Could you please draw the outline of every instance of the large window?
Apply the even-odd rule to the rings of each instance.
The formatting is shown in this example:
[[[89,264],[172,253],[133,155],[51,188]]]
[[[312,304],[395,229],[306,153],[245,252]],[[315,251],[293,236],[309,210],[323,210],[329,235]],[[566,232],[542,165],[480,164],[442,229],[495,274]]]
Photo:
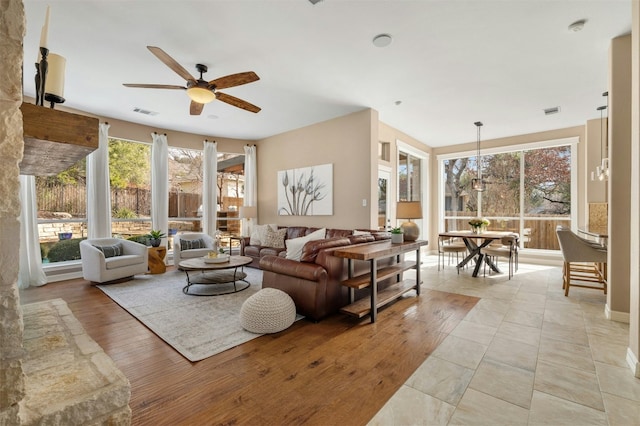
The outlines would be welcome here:
[[[38,211],[38,232],[42,259],[44,264],[55,263],[80,259],[79,246],[79,241],[86,237],[87,228],[86,207],[86,161],[82,159],[72,166],[55,176],[36,176],[36,200]]]
[[[538,146],[504,152],[490,152],[482,156],[480,164],[475,156],[465,156],[443,159],[441,165],[442,174],[444,230],[469,229],[468,220],[473,217],[480,216],[488,218],[491,222],[489,230],[518,232],[522,235],[521,242],[525,248],[559,250],[555,230],[557,225],[570,226],[572,213],[572,159],[572,145]],[[471,190],[471,179],[477,176],[478,167],[482,167],[482,175],[487,184],[484,193]]]

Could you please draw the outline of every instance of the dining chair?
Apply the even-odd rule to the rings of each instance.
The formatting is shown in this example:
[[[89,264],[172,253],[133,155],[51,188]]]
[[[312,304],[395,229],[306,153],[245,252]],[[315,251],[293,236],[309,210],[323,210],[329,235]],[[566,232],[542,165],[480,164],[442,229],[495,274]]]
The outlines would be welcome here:
[[[602,290],[607,294],[607,248],[597,243],[580,237],[566,227],[558,226],[556,232],[562,254],[564,259],[563,270],[563,288],[565,291],[565,296],[568,296],[570,287],[581,287]]]
[[[509,271],[508,275],[510,279],[518,268],[519,235],[514,233],[503,237],[499,240],[499,244],[491,244],[481,249],[481,254],[495,258],[496,264],[499,257],[503,257],[508,259],[509,267]],[[486,271],[486,261],[484,270]]]
[[[449,257],[449,265],[451,262],[452,256],[455,252],[456,258],[456,266],[460,261],[459,257],[462,252],[463,255],[467,253],[467,248],[463,241],[457,238],[448,237],[444,236],[439,236],[438,251],[438,270],[440,270],[440,264],[442,259],[442,266],[444,270],[444,258],[447,253]],[[459,274],[459,268],[458,271]]]

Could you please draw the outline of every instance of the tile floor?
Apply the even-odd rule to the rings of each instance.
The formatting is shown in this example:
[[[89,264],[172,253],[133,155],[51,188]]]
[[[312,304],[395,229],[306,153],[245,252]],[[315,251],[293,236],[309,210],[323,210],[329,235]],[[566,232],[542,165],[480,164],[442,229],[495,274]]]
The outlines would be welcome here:
[[[464,270],[458,275],[454,266],[446,266],[443,270],[437,271],[437,256],[424,256],[422,274],[424,287],[449,292],[481,297],[477,305],[375,416],[368,425],[640,425],[640,379],[634,377],[625,360],[628,341],[628,325],[607,320],[603,314],[606,298],[600,290],[572,288],[569,297],[565,297],[561,285],[561,267],[520,264],[519,270],[510,281],[504,273],[471,278],[471,269]]]

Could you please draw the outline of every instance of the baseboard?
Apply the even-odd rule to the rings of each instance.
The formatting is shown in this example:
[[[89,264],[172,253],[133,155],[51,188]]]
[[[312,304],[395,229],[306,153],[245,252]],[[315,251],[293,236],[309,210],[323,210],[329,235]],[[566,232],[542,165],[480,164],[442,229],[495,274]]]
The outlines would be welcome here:
[[[627,354],[626,358],[627,362],[631,369],[634,374],[635,377],[640,378],[640,363],[637,358],[636,356],[631,349],[632,348],[627,348]]]
[[[615,321],[629,324],[630,320],[630,314],[625,312],[611,311],[608,304],[606,304],[605,307],[605,312],[604,312],[607,319]]]

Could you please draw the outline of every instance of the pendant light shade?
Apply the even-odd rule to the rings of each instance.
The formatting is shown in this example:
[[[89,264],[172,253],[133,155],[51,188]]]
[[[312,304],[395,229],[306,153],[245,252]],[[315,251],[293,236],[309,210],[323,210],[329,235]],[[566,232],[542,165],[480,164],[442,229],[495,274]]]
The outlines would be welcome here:
[[[606,120],[603,115],[604,111],[608,109],[608,105],[597,107],[597,111],[600,111],[600,164],[596,168],[595,175],[592,171],[592,181],[598,180],[600,181],[604,181],[608,178],[609,174],[609,161],[607,157],[607,154],[603,155],[603,144],[605,151],[608,151],[607,141],[608,126],[605,124],[608,124]],[[604,92],[603,95],[608,97],[608,92]]]
[[[477,154],[476,158],[477,166],[477,177],[472,180],[471,185],[473,190],[480,192],[484,191],[486,188],[486,182],[482,178],[482,159],[480,151],[480,131],[483,123],[478,121],[474,123],[477,128]]]

